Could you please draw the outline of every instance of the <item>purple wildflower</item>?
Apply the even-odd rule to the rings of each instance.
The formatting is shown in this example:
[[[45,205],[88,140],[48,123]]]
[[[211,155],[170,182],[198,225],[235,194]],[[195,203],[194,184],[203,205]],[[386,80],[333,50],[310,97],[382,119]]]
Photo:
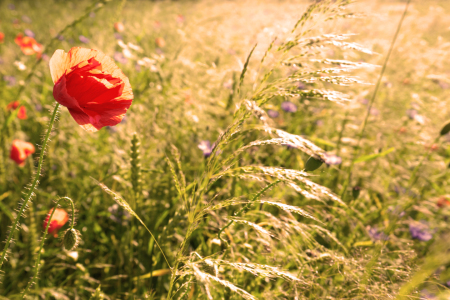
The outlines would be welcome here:
[[[17,9],[16,8],[14,4],[8,4],[8,9],[13,10]]]
[[[279,116],[279,112],[275,110],[269,109],[267,112],[267,113],[269,116],[269,117],[273,118],[277,118]]]
[[[58,35],[57,38],[58,40],[63,41],[64,40],[64,36],[60,35]]]
[[[365,98],[361,99],[360,102],[364,105],[368,105],[369,104],[369,100]]]
[[[421,241],[428,241],[432,239],[432,234],[429,230],[429,228],[427,224],[423,222],[415,222],[409,224],[409,230],[411,235],[413,239],[417,239]]]
[[[380,112],[377,108],[371,107],[370,112],[371,115],[377,116],[381,113]]]
[[[200,141],[199,145],[198,143],[198,148],[202,151],[205,158],[208,158],[211,154],[214,148],[214,145],[211,145],[210,141],[206,140],[202,140],[204,141]]]
[[[89,15],[90,18],[93,18],[97,15],[93,12],[91,12]]]
[[[114,204],[108,208],[108,212],[111,214],[110,217],[111,220],[124,226],[127,225],[128,222],[131,218],[131,216],[128,211],[121,209],[121,208],[118,204]]]
[[[302,82],[299,82],[297,85],[297,89],[300,90],[305,90],[306,89],[306,85]]]
[[[432,293],[426,289],[424,289],[420,291],[420,298],[418,299],[423,300],[433,300],[438,298]]]
[[[114,127],[112,126],[106,126],[106,128],[110,133],[114,133],[118,131],[117,130],[115,126]]]
[[[318,120],[315,122],[316,126],[320,127],[324,125],[324,121],[322,120]]]
[[[121,34],[120,34],[116,32],[115,34],[114,32],[114,36],[116,40],[122,40],[123,39]]]
[[[25,29],[24,32],[26,36],[34,38],[35,37],[35,33],[31,30],[29,29]]]
[[[123,64],[126,64],[128,60],[127,59],[123,54],[124,53],[119,52],[115,52],[114,57],[113,55],[114,60]]]
[[[32,21],[28,16],[24,15],[22,17],[22,21],[26,23],[31,23]]]
[[[417,114],[418,114],[417,110],[413,109],[409,109],[407,110],[406,111],[406,115],[412,120],[414,120]]]
[[[289,101],[284,101],[286,102],[281,103],[281,109],[282,109],[286,112],[294,113],[297,112],[297,106],[293,103]]]
[[[142,70],[141,64],[140,66],[137,62],[135,65],[135,69],[138,73],[139,72]]]
[[[441,81],[439,81],[439,85],[441,89],[449,89],[450,87],[450,85],[448,83]]]
[[[389,238],[384,232],[380,231],[375,227],[369,227],[368,232],[369,235],[372,240],[377,241],[385,241],[389,239]]]
[[[4,77],[3,75],[3,80],[7,82],[7,86],[14,86],[16,83],[16,78],[13,76],[5,75]]]
[[[89,43],[89,39],[86,37],[82,35],[80,35],[79,38],[80,42],[85,43]]]
[[[38,103],[35,105],[35,109],[38,111],[42,111],[42,105]]]
[[[325,160],[324,162],[328,165],[338,165],[342,163],[342,158],[334,154],[330,154],[326,153],[324,155]]]
[[[43,53],[45,54],[42,54],[41,59],[47,62],[51,59],[50,58],[47,54]]]

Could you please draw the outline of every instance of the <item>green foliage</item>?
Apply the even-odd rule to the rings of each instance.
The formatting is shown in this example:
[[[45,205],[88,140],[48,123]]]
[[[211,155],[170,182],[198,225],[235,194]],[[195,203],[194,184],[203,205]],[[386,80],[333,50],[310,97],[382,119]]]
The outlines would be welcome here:
[[[448,114],[448,38],[450,5],[442,1],[419,1],[408,11],[395,45],[391,41],[406,2],[378,1],[355,3],[348,1],[195,1],[42,1],[18,1],[13,9],[0,2],[1,30],[6,35],[0,53],[3,62],[0,72],[0,239],[7,242],[2,245],[0,295],[12,299],[187,299],[375,299],[424,297],[428,294],[447,296],[450,273],[447,245],[450,210]],[[73,46],[98,48],[111,57],[129,78],[135,97],[123,123],[92,133],[82,131],[64,107],[54,107],[53,86],[46,57],[25,56],[14,42],[15,35],[30,28],[49,56],[57,49],[69,50]],[[41,232],[42,224],[57,195],[67,195],[77,206],[77,225],[73,217],[63,228],[62,241]],[[22,168],[9,159],[10,144],[18,138],[40,146]],[[17,112],[5,109],[8,103],[17,100],[27,108],[28,120],[17,119]],[[433,237],[424,241],[412,235],[417,222]],[[380,71],[390,45],[394,46],[382,77]],[[126,30],[115,34],[113,23],[122,21]],[[296,111],[283,111],[282,102],[292,102]],[[13,62],[18,60],[28,68],[21,72]],[[80,43],[80,34],[91,40],[86,44]],[[165,45],[155,41],[163,37]],[[14,85],[7,76],[15,76]]]

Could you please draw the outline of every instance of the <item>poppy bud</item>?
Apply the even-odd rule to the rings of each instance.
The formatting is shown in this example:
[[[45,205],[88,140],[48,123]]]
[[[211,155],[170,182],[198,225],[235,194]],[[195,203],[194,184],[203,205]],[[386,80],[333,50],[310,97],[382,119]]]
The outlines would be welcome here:
[[[72,228],[73,229],[68,229],[65,233],[63,240],[63,244],[65,249],[69,251],[75,249],[78,245],[80,238],[79,239],[80,234],[77,230]]]

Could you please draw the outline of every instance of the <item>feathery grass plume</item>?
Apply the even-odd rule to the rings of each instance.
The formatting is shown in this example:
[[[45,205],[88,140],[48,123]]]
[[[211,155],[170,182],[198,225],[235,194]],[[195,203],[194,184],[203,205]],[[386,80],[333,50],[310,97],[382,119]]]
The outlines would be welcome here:
[[[130,161],[131,167],[131,181],[133,189],[134,197],[135,209],[140,207],[141,182],[141,178],[140,147],[140,142],[136,132],[134,133],[132,138],[131,145],[130,157],[131,157]]]

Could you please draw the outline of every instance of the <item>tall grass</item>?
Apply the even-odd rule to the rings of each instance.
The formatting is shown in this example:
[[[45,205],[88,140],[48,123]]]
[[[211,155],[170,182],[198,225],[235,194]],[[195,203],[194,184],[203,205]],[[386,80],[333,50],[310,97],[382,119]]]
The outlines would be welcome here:
[[[136,2],[132,1],[66,2],[18,2],[13,8],[2,2],[0,8],[3,21],[0,30],[6,34],[0,53],[5,62],[1,70],[2,148],[0,171],[0,237],[2,241],[0,299],[207,299],[411,299],[435,296],[448,297],[449,265],[446,242],[449,215],[447,166],[449,162],[447,108],[446,46],[449,6],[440,2],[411,4],[406,15],[405,2],[352,2],[344,0],[330,0],[299,3],[287,0],[279,2]],[[64,108],[54,107],[51,76],[44,58],[25,57],[13,41],[16,34],[31,28],[47,54],[81,44],[80,34],[91,40],[83,47],[98,48],[115,59],[130,81],[136,98],[122,123],[93,134],[79,128]],[[69,199],[78,210],[77,225],[72,218],[62,240],[47,236],[48,227],[41,226],[55,199]],[[19,138],[41,146],[38,162],[29,161],[22,169],[8,158],[11,140]],[[5,106],[15,99],[27,107],[28,120],[20,120]],[[126,31],[114,34],[113,22],[122,21]],[[12,62],[22,61],[28,69],[20,72]],[[68,247],[75,231],[77,248]],[[395,27],[404,10],[404,24]],[[10,83],[10,74],[16,77],[16,84]],[[390,41],[397,28],[395,44]]]

